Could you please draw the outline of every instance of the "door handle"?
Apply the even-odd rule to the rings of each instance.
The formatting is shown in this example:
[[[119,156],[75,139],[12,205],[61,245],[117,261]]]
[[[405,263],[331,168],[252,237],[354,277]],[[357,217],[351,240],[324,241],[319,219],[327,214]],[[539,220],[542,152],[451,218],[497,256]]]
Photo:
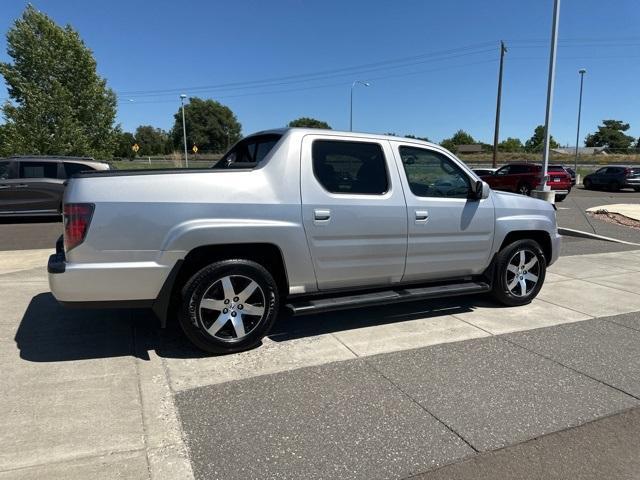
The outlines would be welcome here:
[[[19,184],[14,186],[16,187],[14,188],[26,188],[29,186],[26,184]]]
[[[0,185],[0,189],[9,189],[10,187],[10,185]]]
[[[428,219],[428,211],[424,210],[416,210],[415,213],[415,222],[418,223],[426,223]]]
[[[317,221],[322,221],[326,222],[330,220],[331,216],[331,214],[330,210],[322,209],[315,209],[314,212],[314,220]]]

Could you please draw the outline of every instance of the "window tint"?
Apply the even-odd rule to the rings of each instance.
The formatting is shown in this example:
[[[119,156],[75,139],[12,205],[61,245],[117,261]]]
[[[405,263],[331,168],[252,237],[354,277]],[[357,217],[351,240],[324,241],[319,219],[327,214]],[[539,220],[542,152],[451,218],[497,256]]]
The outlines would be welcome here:
[[[413,147],[400,147],[400,154],[404,168],[412,193],[420,197],[434,197],[467,198],[470,190],[469,178],[455,163],[439,152]]]
[[[531,169],[530,168],[529,166],[525,165],[512,165],[509,173],[512,174],[518,174],[529,173]]]
[[[313,171],[315,176],[325,189],[332,193],[359,194],[382,194],[388,191],[388,179],[382,147],[376,143],[371,143],[325,140],[316,140],[312,147]]]
[[[7,161],[0,161],[0,179],[8,179],[9,177],[9,162]]]
[[[72,163],[64,162],[64,167],[65,175],[68,179],[75,174],[84,171],[90,171],[95,170],[91,167],[83,164],[77,163]]]
[[[496,175],[506,175],[511,173],[511,166],[507,165],[507,166],[502,167],[496,171]]]
[[[604,167],[599,169],[594,173],[597,174],[605,174],[607,169],[608,168]]]
[[[268,154],[278,142],[282,136],[279,134],[265,134],[252,136],[242,140],[233,147],[230,151],[226,153],[222,159],[215,164],[212,168],[218,169],[233,168],[252,168],[258,165]]]
[[[20,178],[57,178],[57,162],[20,162]]]

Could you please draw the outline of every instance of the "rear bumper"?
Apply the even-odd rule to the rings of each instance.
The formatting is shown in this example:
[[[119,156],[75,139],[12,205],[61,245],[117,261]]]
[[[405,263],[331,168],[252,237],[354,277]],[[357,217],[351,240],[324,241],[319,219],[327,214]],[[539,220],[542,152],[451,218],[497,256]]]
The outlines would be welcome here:
[[[66,305],[92,306],[141,306],[150,305],[156,300],[172,267],[154,262],[134,262],[75,264],[67,261],[62,243],[60,239],[56,244],[56,253],[50,256],[48,263],[48,279],[51,292],[58,301]]]

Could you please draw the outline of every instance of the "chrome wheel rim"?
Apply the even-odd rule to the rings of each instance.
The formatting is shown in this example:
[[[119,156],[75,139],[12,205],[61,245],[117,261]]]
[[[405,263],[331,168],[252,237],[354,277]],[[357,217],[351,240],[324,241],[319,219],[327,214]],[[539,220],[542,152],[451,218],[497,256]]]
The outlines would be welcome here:
[[[256,281],[248,277],[240,275],[228,275],[217,280],[206,290],[199,304],[200,322],[204,330],[214,338],[227,342],[237,342],[248,336],[260,323],[266,311],[266,298],[263,290]]]
[[[540,263],[537,256],[532,250],[527,249],[523,249],[517,251],[508,262],[505,277],[507,288],[512,295],[519,297],[526,297],[534,290],[539,281],[540,269]]]
[[[523,195],[528,195],[528,187],[526,185],[522,185],[520,188],[519,193]]]

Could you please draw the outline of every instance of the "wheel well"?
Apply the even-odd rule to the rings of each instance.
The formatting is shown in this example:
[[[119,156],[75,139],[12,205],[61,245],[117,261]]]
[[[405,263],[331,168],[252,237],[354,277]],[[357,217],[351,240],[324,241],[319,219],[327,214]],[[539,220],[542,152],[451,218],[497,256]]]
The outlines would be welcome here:
[[[518,240],[527,239],[535,240],[541,247],[547,262],[549,262],[552,256],[551,240],[549,234],[545,231],[529,230],[527,231],[512,231],[507,234],[502,243],[499,250],[501,250],[506,246]]]
[[[179,290],[192,275],[203,267],[214,262],[229,259],[244,259],[253,261],[262,265],[272,274],[282,295],[288,294],[288,283],[284,261],[281,251],[276,245],[265,243],[244,243],[242,244],[232,244],[210,245],[198,247],[189,252],[185,258],[176,278],[174,290]]]

